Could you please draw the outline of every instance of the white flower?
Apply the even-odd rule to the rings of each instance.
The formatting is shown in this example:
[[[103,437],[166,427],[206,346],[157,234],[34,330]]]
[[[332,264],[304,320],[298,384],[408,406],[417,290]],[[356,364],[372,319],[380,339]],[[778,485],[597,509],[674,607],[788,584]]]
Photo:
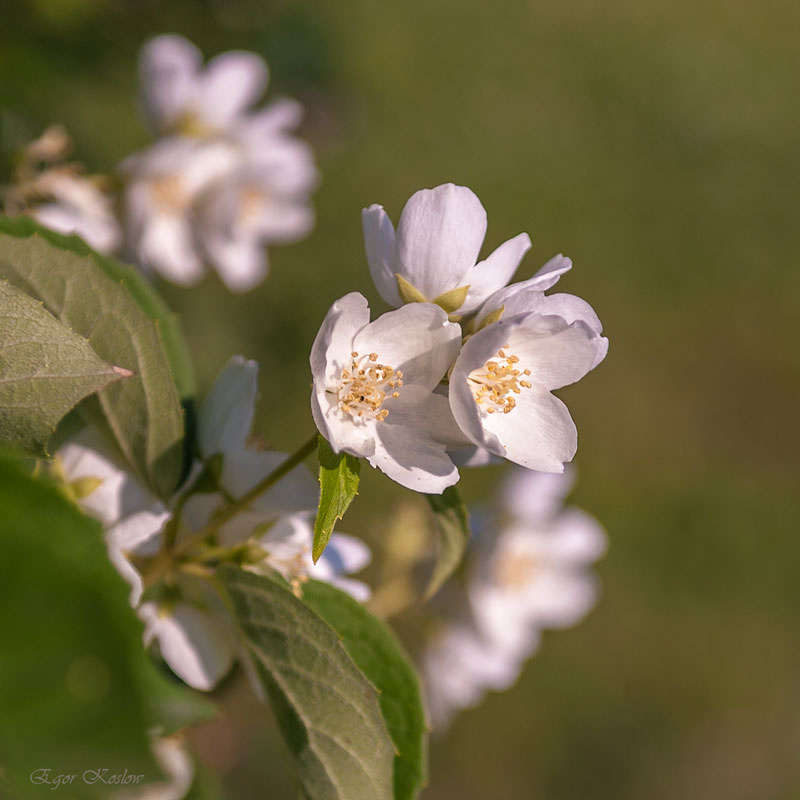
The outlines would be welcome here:
[[[194,778],[195,766],[184,740],[180,735],[163,737],[155,736],[151,733],[151,746],[153,753],[167,780],[162,782],[148,784],[132,789],[121,790],[113,795],[114,800],[183,800],[189,792]]]
[[[449,398],[453,415],[460,428],[474,444],[531,469],[561,473],[564,463],[571,460],[577,448],[577,431],[566,407],[551,391],[579,380],[594,366],[602,340],[582,319],[571,323],[558,316],[529,313],[488,325],[470,337],[461,350],[450,377]]]
[[[365,583],[346,577],[364,568],[371,561],[371,552],[365,543],[354,537],[341,533],[334,533],[316,565],[312,559],[313,525],[308,514],[295,514],[280,518],[259,543],[266,551],[265,565],[280,572],[295,588],[300,593],[303,582],[309,578],[329,583],[346,592],[361,602],[366,602],[371,595],[371,590]]]
[[[597,584],[587,568],[605,552],[606,540],[602,528],[591,516],[575,508],[562,509],[563,498],[573,483],[571,473],[551,474],[516,469],[505,484],[501,505],[503,513],[499,529],[482,531],[468,550],[469,565],[466,574],[466,598],[456,607],[458,616],[447,623],[427,647],[422,662],[433,725],[444,728],[458,710],[476,705],[487,690],[504,690],[515,683],[525,660],[538,648],[542,629],[567,627],[578,622],[596,602]]]
[[[523,233],[505,242],[484,260],[476,263],[487,228],[486,212],[475,194],[466,187],[445,184],[432,189],[419,190],[409,199],[401,215],[396,234],[391,221],[381,206],[373,205],[363,211],[364,238],[371,275],[380,294],[387,303],[396,307],[411,299],[439,302],[450,312],[469,313],[478,308],[488,296],[507,284],[530,246],[529,236]]]
[[[518,652],[511,653],[486,641],[469,624],[457,623],[447,627],[435,636],[425,651],[422,664],[428,709],[434,730],[441,732],[445,729],[457,711],[478,705],[487,690],[504,691],[515,684],[520,674],[524,658]],[[538,644],[538,637],[534,631],[529,631],[529,648],[526,655],[530,655]]]
[[[177,35],[161,35],[152,39],[144,46],[140,55],[140,72],[144,109],[156,132],[174,132],[201,133],[225,130],[237,121],[247,108],[258,100],[266,88],[268,71],[263,59],[254,53],[233,51],[221,54],[211,60],[204,70],[202,53],[185,38]]]
[[[601,321],[592,307],[584,300],[571,294],[559,293],[545,296],[544,291],[552,287],[563,273],[572,267],[572,261],[560,254],[549,261],[529,280],[509,285],[490,296],[483,304],[476,314],[474,324],[476,329],[480,329],[485,323],[502,319],[506,321],[534,311],[543,316],[549,315],[561,317],[568,323],[580,321],[587,325],[597,336],[597,350],[592,368],[598,365],[606,356],[608,349],[608,340],[601,336],[603,327]]]
[[[103,522],[110,560],[131,587],[130,603],[134,608],[140,604],[143,588],[142,577],[132,563],[132,558],[156,556],[161,546],[163,528],[173,515],[141,485],[121,464],[95,431],[88,427],[58,451],[57,461],[69,490],[83,510]],[[209,690],[230,668],[234,653],[233,642],[218,611],[179,601],[162,607],[153,602],[144,603],[137,611],[146,624],[144,635],[146,644],[156,638],[163,658],[173,671],[194,689]]]
[[[72,170],[53,168],[42,173],[36,181],[36,189],[47,197],[46,201],[30,206],[28,213],[39,222],[52,230],[66,234],[76,234],[81,237],[93,248],[101,253],[108,254],[117,249],[121,241],[121,231],[114,212],[111,200],[95,183]]]
[[[287,457],[286,453],[249,447],[247,441],[254,416],[257,387],[258,364],[235,355],[229,361],[215,381],[203,402],[198,413],[198,442],[201,454],[206,460],[221,454],[221,468],[216,476],[219,492],[193,494],[184,504],[182,519],[187,533],[207,525],[215,511],[226,503],[226,497],[236,499],[241,497],[281,464]],[[221,526],[217,534],[218,543],[225,547],[244,542],[259,528],[281,516],[316,508],[320,488],[307,468],[301,463],[273,486],[256,497],[247,507]]]
[[[132,559],[157,556],[162,544],[162,531],[173,514],[131,475],[93,429],[87,428],[58,451],[58,462],[69,491],[83,509],[103,523],[111,561],[131,587],[130,605],[137,607],[142,599],[143,581]],[[221,468],[217,480],[221,492],[192,495],[182,504],[178,540],[203,528],[227,497],[239,497],[277,467],[286,458],[285,454],[248,449],[246,441],[251,425],[257,391],[257,365],[238,356],[231,359],[207,395],[198,414],[198,441],[203,457],[221,456]],[[214,593],[186,580],[178,583],[179,596],[143,604],[137,611],[146,624],[145,641],[157,641],[162,656],[174,673],[195,689],[210,690],[227,673],[234,659],[235,646],[226,612]],[[259,526],[284,514],[315,507],[319,488],[308,471],[301,465],[251,503],[248,508],[223,525],[217,535],[221,546],[245,541]],[[169,505],[178,506],[178,497]],[[196,466],[195,481],[201,470]]]
[[[287,244],[305,237],[313,228],[315,219],[313,210],[308,201],[308,194],[317,183],[316,172],[307,149],[296,142],[276,143],[272,150],[276,160],[272,163],[256,163],[252,160],[244,161],[239,167],[204,195],[197,205],[198,231],[201,247],[229,289],[239,292],[248,291],[264,280],[268,272],[268,259],[264,244]]]
[[[265,245],[291,243],[307,235],[314,226],[314,213],[308,199],[319,180],[310,148],[292,134],[302,118],[302,107],[293,100],[281,99],[258,111],[249,109],[266,87],[267,67],[258,55],[241,52],[224,53],[211,60],[203,70],[201,52],[180,36],[158,36],[146,45],[140,59],[145,108],[155,131],[171,135],[122,165],[129,184],[125,193],[128,248],[132,256],[173,282],[189,286],[202,279],[206,263],[212,264],[231,291],[248,291],[264,279],[269,269]]]
[[[402,486],[426,493],[440,493],[458,480],[458,473],[439,438],[441,431],[453,425],[446,398],[432,392],[456,357],[461,339],[460,326],[447,321],[447,314],[437,306],[425,303],[411,304],[383,315],[371,323],[367,300],[359,293],[351,293],[336,301],[324,319],[313,345],[310,361],[313,379],[312,412],[317,427],[336,452],[344,451],[366,459]]]
[[[228,143],[216,140],[204,141],[172,137],[161,140],[150,148],[127,159],[120,168],[126,180],[124,195],[124,218],[128,255],[144,267],[158,272],[171,282],[181,285],[195,285],[205,274],[204,255],[200,243],[196,206],[203,194],[237,167],[240,154]]]
[[[145,623],[144,640],[146,644],[157,641],[161,656],[175,674],[190,686],[201,691],[211,691],[233,665],[236,645],[231,627],[223,608],[212,606],[205,608],[185,602],[178,602],[173,605],[160,605],[149,601],[139,608],[138,614]]]
[[[484,638],[506,650],[525,649],[525,643],[519,640],[526,630],[556,629],[568,627],[580,621],[596,602],[596,581],[586,568],[606,551],[606,539],[603,530],[594,518],[579,509],[571,508],[561,511],[559,502],[572,483],[569,474],[551,475],[521,470],[513,474],[506,488],[504,507],[510,515],[510,521],[502,527],[475,572],[469,588],[470,601],[477,626]]]

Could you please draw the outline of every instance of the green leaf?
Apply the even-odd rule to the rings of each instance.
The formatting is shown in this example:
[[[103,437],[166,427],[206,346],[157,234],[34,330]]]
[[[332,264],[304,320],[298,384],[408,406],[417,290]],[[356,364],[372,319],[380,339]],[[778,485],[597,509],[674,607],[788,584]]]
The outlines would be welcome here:
[[[228,564],[217,572],[230,596],[235,616],[243,632],[258,675],[269,695],[285,740],[297,764],[304,789],[310,800],[389,800],[392,796],[394,750],[382,718],[376,690],[357,668],[334,630],[291,593],[287,585],[279,579],[253,574]]]
[[[325,439],[321,435],[319,439],[318,456],[320,465],[319,472],[319,481],[321,489],[318,511],[314,527],[312,555],[314,563],[319,559],[328,543],[337,520],[341,519],[358,491],[360,467],[360,459],[344,452],[336,454]]]
[[[380,707],[389,732],[397,752],[394,764],[394,800],[411,800],[417,796],[427,780],[427,729],[419,678],[402,646],[391,631],[352,597],[328,584],[310,580],[303,585],[303,601],[339,634],[347,651],[357,666],[380,692]]]
[[[46,444],[61,419],[83,398],[122,378],[131,376],[130,371],[108,364],[98,357],[87,340],[63,325],[38,302],[5,281],[0,281],[0,440],[37,457],[47,457]]]
[[[129,588],[110,563],[99,523],[85,516],[53,486],[25,474],[19,460],[1,456],[0,461],[0,520],[0,607],[3,621],[0,669],[0,764],[16,796],[40,798],[50,786],[30,783],[29,775],[35,770],[50,769],[52,775],[77,773],[77,778],[64,793],[72,798],[107,798],[109,786],[84,784],[80,778],[84,770],[107,768],[110,774],[124,772],[144,774],[143,782],[162,779],[152,757],[147,731],[156,721],[149,712],[145,686],[147,672],[153,668],[142,644],[142,626],[128,602]]]
[[[470,537],[469,513],[456,488],[451,485],[440,495],[425,495],[433,512],[433,520],[438,542],[436,562],[425,595],[426,600],[432,597],[452,574],[461,561]]]
[[[108,386],[82,405],[83,412],[110,432],[122,453],[136,473],[161,497],[168,497],[177,486],[182,475],[184,420],[178,392],[162,336],[162,320],[153,320],[136,299],[141,292],[140,278],[131,270],[119,266],[112,269],[90,251],[80,253],[82,243],[73,237],[60,237],[15,220],[0,220],[0,278],[5,278],[29,295],[43,301],[46,308],[64,324],[87,338],[99,357],[135,372],[134,377]]]
[[[35,223],[30,217],[21,216],[12,218],[0,216],[0,231],[19,237],[26,237],[38,234],[61,249],[69,250],[83,256],[92,256],[94,260],[114,281],[123,283],[149,318],[157,322],[181,398],[185,401],[194,396],[196,392],[193,368],[177,314],[171,310],[149,282],[136,270],[119,262],[112,258],[95,252],[79,236],[59,234]]]

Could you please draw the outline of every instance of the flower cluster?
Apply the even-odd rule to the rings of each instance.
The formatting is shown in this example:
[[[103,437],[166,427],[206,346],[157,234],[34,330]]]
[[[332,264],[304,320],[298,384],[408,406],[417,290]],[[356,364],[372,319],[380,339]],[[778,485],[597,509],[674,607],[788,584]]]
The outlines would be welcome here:
[[[53,125],[46,129],[40,137],[26,145],[22,150],[12,183],[4,192],[4,211],[11,215],[26,213],[45,226],[58,232],[78,234],[95,250],[106,253],[116,251],[122,244],[122,231],[115,214],[111,198],[105,190],[103,178],[84,176],[78,164],[66,161],[74,145],[63,126]]]
[[[476,195],[465,187],[448,184],[414,194],[404,208],[396,233],[383,208],[373,205],[363,213],[365,244],[371,274],[382,297],[397,308],[371,322],[366,299],[356,292],[335,301],[323,322],[312,348],[312,411],[318,428],[336,450],[363,457],[403,486],[427,493],[440,493],[459,479],[456,463],[477,464],[496,456],[539,471],[560,472],[576,452],[578,433],[566,407],[551,391],[579,380],[605,357],[608,345],[597,315],[585,301],[568,294],[544,294],[572,264],[570,260],[558,255],[528,281],[507,285],[531,242],[526,233],[505,242],[484,260],[476,263],[486,228],[486,214]]]
[[[102,521],[111,560],[131,587],[130,600],[145,623],[145,642],[157,641],[162,657],[176,674],[195,689],[210,690],[228,672],[236,656],[244,657],[221,599],[204,578],[203,565],[214,565],[231,557],[250,571],[274,570],[282,574],[298,592],[308,578],[330,582],[362,601],[370,597],[369,587],[346,576],[363,568],[370,560],[369,548],[358,539],[336,532],[322,557],[315,565],[311,560],[312,520],[318,497],[318,486],[304,465],[294,469],[223,522],[218,512],[240,498],[285,461],[285,454],[251,447],[248,440],[257,392],[257,364],[234,356],[213,384],[198,413],[199,457],[182,491],[165,505],[152,496],[123,465],[95,428],[86,428],[59,450],[55,462],[66,491],[86,512]],[[185,562],[169,557],[176,548],[190,556]]]
[[[319,180],[309,147],[292,135],[302,116],[301,106],[293,100],[279,100],[260,110],[250,110],[266,88],[268,73],[265,62],[254,53],[232,52],[220,54],[203,67],[201,54],[188,40],[175,35],[155,37],[143,49],[140,61],[143,105],[152,129],[160,137],[153,146],[128,158],[120,168],[126,184],[123,200],[128,253],[140,264],[157,271],[176,284],[193,285],[203,276],[205,262],[213,264],[229,289],[245,292],[264,279],[268,266],[263,244],[292,242],[305,236],[313,228],[314,216],[307,199]]]
[[[596,603],[597,585],[587,567],[605,552],[606,540],[602,528],[591,516],[575,508],[562,508],[563,499],[572,485],[570,473],[556,475],[518,469],[511,474],[505,486],[501,506],[503,513],[495,525],[478,533],[471,547],[464,589],[454,598],[451,590],[449,610],[425,650],[422,660],[430,714],[435,728],[444,729],[458,710],[476,705],[487,690],[506,690],[516,682],[525,661],[537,650],[542,630],[566,628],[579,622]]]
[[[164,35],[148,41],[141,52],[140,65],[143,111],[156,139],[151,146],[126,158],[117,170],[118,197],[111,190],[112,181],[86,178],[76,165],[61,163],[68,148],[64,129],[52,128],[25,149],[12,186],[7,190],[4,204],[7,214],[27,213],[57,232],[78,234],[101,253],[122,253],[128,260],[175,283],[188,286],[198,282],[211,264],[230,290],[243,293],[260,283],[269,272],[265,245],[290,243],[305,237],[314,226],[314,212],[308,199],[320,181],[309,146],[293,135],[303,116],[300,104],[290,99],[280,99],[262,108],[253,108],[267,86],[268,68],[257,54],[237,51],[219,54],[204,66],[201,52],[182,36]]]

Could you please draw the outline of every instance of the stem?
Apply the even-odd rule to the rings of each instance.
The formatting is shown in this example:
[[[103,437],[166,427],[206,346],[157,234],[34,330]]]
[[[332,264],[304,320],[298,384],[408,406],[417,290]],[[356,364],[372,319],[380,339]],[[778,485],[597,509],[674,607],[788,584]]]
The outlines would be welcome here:
[[[255,499],[274,485],[312,453],[317,447],[319,435],[315,434],[292,455],[239,498],[223,509],[209,523],[194,534],[184,539],[172,548],[172,556],[180,556],[212,534],[222,525],[248,506]]]

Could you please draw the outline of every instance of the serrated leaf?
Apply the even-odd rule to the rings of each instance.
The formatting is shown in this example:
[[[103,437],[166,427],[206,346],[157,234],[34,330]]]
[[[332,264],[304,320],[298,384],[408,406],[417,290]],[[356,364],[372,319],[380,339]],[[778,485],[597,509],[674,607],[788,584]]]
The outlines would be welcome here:
[[[358,491],[360,467],[360,459],[343,452],[336,454],[325,439],[320,435],[318,448],[319,470],[319,481],[321,489],[317,516],[315,521],[312,554],[314,564],[319,559],[328,543],[337,520],[341,519]]]
[[[141,308],[158,326],[181,398],[185,401],[194,396],[196,391],[194,373],[190,356],[180,327],[178,315],[170,309],[153,287],[140,273],[108,256],[95,252],[78,235],[63,235],[47,229],[25,216],[12,217],[0,217],[0,231],[19,237],[26,237],[38,234],[58,247],[85,256],[91,255],[97,264],[116,282],[123,282]]]
[[[8,784],[0,777],[0,795],[14,789],[12,796],[38,798],[54,787],[30,782],[32,770],[49,769],[51,776],[101,768],[111,773],[144,773],[143,783],[163,779],[152,758],[148,731],[156,721],[150,714],[144,676],[153,667],[142,646],[142,625],[128,602],[129,588],[110,563],[99,523],[84,515],[53,486],[25,474],[20,462],[0,453],[0,521],[0,614],[3,620],[3,640],[0,664],[0,760]],[[76,781],[64,791],[72,798],[107,798],[109,786]]]
[[[0,281],[0,440],[34,456],[47,457],[46,444],[61,419],[81,400],[115,381],[133,375],[129,371],[109,364],[99,358],[86,339],[75,333],[60,322],[38,302],[7,282]]]
[[[130,287],[139,285],[141,279],[131,270],[119,267],[113,276],[95,255],[78,253],[80,240],[40,232],[35,226],[19,224],[17,220],[0,220],[0,275],[29,295],[43,301],[47,309],[64,324],[87,338],[99,357],[135,372],[134,377],[108,386],[82,405],[82,410],[101,426],[106,426],[134,471],[161,497],[169,497],[182,477],[184,422],[180,399],[161,333],[161,322],[150,317],[137,301]]]
[[[417,797],[427,779],[427,730],[419,678],[402,646],[389,628],[375,617],[362,605],[345,593],[326,583],[310,581],[303,585],[303,601],[338,632],[347,651],[357,666],[380,692],[380,707],[388,730],[397,751],[394,764],[394,800],[411,800]]]
[[[452,574],[461,561],[470,537],[469,513],[456,488],[451,485],[440,495],[425,495],[432,509],[434,526],[437,536],[437,556],[432,575],[425,593],[426,600],[432,597]]]
[[[336,632],[291,592],[286,584],[278,579],[250,573],[230,565],[221,568],[218,574],[231,599],[235,616],[243,632],[258,675],[267,691],[287,745],[296,761],[304,789],[310,800],[388,800],[392,798],[394,748],[383,721],[376,690],[354,664]]]

